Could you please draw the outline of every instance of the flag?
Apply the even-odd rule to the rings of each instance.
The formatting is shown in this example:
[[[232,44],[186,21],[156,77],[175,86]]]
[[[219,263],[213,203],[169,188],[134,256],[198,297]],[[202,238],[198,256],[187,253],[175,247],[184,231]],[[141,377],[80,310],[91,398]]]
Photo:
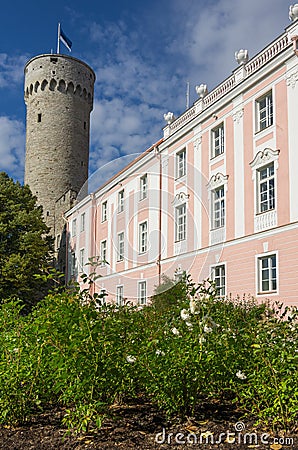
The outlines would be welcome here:
[[[71,51],[72,43],[72,42],[65,34],[60,25],[59,30],[59,38],[62,43],[66,46],[69,51]]]

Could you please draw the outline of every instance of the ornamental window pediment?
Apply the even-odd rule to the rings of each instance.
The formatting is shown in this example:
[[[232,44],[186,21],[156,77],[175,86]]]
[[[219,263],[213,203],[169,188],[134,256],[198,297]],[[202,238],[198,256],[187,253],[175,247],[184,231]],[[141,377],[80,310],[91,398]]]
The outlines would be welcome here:
[[[256,170],[261,167],[271,163],[277,161],[281,150],[277,149],[275,150],[270,148],[266,148],[263,150],[258,152],[255,156],[253,160],[250,164],[251,168],[254,170]]]
[[[217,173],[211,177],[207,185],[208,190],[213,190],[218,188],[223,185],[226,185],[228,181],[228,175],[224,175],[221,173]]]

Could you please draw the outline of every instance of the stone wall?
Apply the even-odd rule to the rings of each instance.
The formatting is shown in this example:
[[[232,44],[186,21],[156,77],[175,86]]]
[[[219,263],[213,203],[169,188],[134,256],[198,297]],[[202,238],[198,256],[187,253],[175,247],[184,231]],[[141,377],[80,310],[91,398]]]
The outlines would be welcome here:
[[[82,61],[65,55],[58,55],[48,54],[38,56],[30,60],[25,67],[25,102],[27,107],[25,183],[29,185],[39,204],[43,206],[45,220],[55,238],[61,233],[63,226],[62,213],[72,206],[74,198],[88,179],[90,116],[93,106],[93,95],[95,75],[92,69]],[[65,203],[61,204],[61,198],[67,197]]]

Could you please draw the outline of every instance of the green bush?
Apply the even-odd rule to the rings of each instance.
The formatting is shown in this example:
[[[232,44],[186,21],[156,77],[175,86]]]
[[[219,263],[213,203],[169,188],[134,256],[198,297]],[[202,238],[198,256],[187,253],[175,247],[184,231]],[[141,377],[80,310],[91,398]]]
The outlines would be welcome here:
[[[273,427],[290,427],[297,419],[298,390],[297,359],[297,323],[295,311],[283,310],[281,305],[258,304],[252,299],[218,299],[211,283],[206,282],[197,286],[187,277],[163,293],[157,292],[150,305],[142,308],[129,305],[118,307],[106,304],[100,296],[91,297],[87,288],[80,293],[77,289],[49,294],[28,316],[21,316],[21,303],[14,301],[4,303],[0,312],[0,423],[14,423],[25,420],[49,404],[60,404],[67,408],[63,421],[72,431],[86,431],[90,425],[99,427],[111,404],[144,394],[169,415],[187,416],[194,413],[201,401],[233,401],[246,413]]]

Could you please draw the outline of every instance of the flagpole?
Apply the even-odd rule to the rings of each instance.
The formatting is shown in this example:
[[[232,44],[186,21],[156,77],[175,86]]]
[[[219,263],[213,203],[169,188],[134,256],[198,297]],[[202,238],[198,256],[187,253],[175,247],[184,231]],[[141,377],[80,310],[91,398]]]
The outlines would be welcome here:
[[[60,21],[58,24],[58,32],[57,47],[57,54],[61,53],[60,52]]]

